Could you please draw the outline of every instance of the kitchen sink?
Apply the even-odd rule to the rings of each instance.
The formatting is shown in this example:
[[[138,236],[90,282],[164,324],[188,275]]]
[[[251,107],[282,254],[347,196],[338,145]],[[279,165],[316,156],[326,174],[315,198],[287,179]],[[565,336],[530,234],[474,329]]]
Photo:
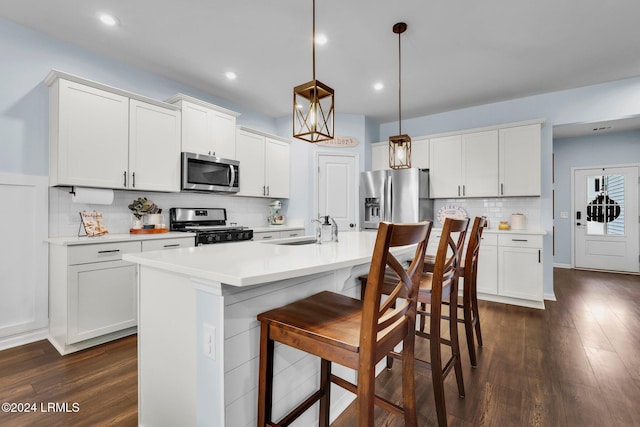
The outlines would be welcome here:
[[[262,243],[267,243],[277,245],[304,245],[315,244],[317,241],[315,237],[305,237],[303,238],[288,239],[284,240],[284,239],[277,241],[265,241]]]

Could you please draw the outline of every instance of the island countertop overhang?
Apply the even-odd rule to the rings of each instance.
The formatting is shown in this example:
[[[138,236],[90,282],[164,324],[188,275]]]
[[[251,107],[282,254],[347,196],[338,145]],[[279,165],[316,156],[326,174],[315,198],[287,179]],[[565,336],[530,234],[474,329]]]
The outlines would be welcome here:
[[[377,232],[373,231],[340,233],[338,242],[302,245],[279,245],[278,241],[240,242],[177,249],[170,251],[159,251],[123,255],[124,260],[146,266],[233,286],[249,286],[329,271],[370,262]]]

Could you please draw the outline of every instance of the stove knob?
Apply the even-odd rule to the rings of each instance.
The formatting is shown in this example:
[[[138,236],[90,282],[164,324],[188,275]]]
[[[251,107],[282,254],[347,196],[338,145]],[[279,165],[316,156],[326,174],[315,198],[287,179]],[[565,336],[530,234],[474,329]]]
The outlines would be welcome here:
[[[207,242],[212,242],[213,240],[213,236],[211,235],[207,235],[206,238]]]
[[[227,233],[226,236],[226,240],[231,241],[233,237],[234,236],[230,233]]]
[[[215,239],[217,243],[218,242],[221,240],[221,236],[219,235],[215,235]]]

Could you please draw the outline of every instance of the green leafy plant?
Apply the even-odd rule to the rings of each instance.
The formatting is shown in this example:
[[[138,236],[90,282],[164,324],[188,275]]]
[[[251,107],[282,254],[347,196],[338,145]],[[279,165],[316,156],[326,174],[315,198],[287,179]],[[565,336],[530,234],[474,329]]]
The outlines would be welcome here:
[[[141,219],[145,215],[158,213],[161,211],[154,202],[150,200],[145,197],[141,197],[136,199],[130,204],[128,206],[129,209],[137,219]]]

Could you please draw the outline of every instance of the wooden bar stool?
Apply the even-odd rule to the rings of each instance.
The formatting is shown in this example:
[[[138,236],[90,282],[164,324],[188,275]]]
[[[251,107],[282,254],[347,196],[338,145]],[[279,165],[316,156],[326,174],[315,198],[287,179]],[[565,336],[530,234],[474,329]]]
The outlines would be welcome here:
[[[432,225],[430,221],[417,224],[393,224],[382,222],[378,231],[369,272],[370,282],[363,301],[326,291],[258,315],[261,324],[258,399],[258,426],[287,426],[318,401],[320,405],[319,426],[329,426],[330,383],[334,383],[356,394],[359,427],[370,427],[374,421],[374,404],[404,416],[405,426],[417,426],[414,384],[414,348],[417,295],[427,242]],[[321,358],[320,388],[275,424],[272,418],[274,341],[291,346]],[[400,342],[403,346],[403,407],[375,395],[375,365]],[[417,244],[412,261],[407,269],[389,252],[390,248]],[[357,370],[357,386],[330,373],[332,362]],[[380,303],[386,267],[400,277],[386,301]]]
[[[463,310],[463,318],[458,318],[458,322],[464,323],[470,363],[473,368],[477,367],[477,355],[475,341],[477,339],[479,348],[483,346],[477,297],[477,275],[479,251],[483,231],[486,225],[486,217],[476,217],[471,230],[459,276],[464,278],[462,302],[456,305]],[[432,272],[434,267],[435,259],[434,255],[425,255],[425,272]],[[449,304],[447,301],[443,304]]]
[[[447,297],[453,306],[457,305],[459,267],[461,260],[461,254],[469,221],[468,219],[459,220],[447,218],[444,224],[435,259],[432,273],[423,273],[421,277],[418,298],[419,305],[416,312],[420,319],[420,327],[415,336],[429,339],[430,347],[430,362],[416,357],[417,364],[429,368],[432,373],[432,379],[437,417],[439,426],[443,427],[447,426],[447,421],[444,388],[444,380],[453,368],[455,372],[459,396],[465,397],[457,329],[457,314],[455,310],[450,316],[449,320],[450,340],[441,336],[442,303]],[[385,294],[392,289],[398,278],[394,272],[387,271],[383,289]],[[441,346],[443,344],[451,347],[451,357],[443,364]],[[386,366],[391,367],[392,358],[405,358],[404,351],[400,354],[390,351]],[[370,276],[360,276],[362,286],[366,286],[366,293],[371,284]],[[425,329],[427,315],[430,319],[428,333]],[[458,232],[457,240],[451,235]],[[430,306],[427,312],[426,305]]]

